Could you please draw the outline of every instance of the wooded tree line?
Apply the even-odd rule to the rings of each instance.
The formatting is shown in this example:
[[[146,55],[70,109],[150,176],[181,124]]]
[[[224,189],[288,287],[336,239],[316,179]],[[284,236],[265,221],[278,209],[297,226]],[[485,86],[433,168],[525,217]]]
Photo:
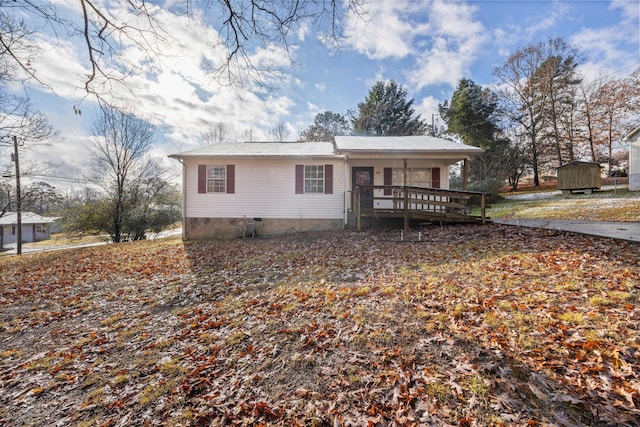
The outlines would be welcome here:
[[[535,186],[540,185],[540,176],[543,172],[576,160],[586,160],[608,164],[608,172],[614,167],[613,148],[631,130],[636,126],[640,109],[640,69],[635,70],[626,77],[604,76],[588,81],[579,71],[577,67],[586,60],[579,49],[570,45],[560,38],[550,38],[544,42],[535,43],[519,49],[507,58],[503,65],[494,69],[493,73],[497,80],[497,89],[487,94],[492,106],[493,114],[487,115],[487,120],[496,124],[495,139],[507,138],[512,146],[518,149],[524,161],[520,171],[511,171],[510,182],[517,186],[518,178],[526,171],[532,172]],[[463,111],[450,110],[449,114],[464,114]]]

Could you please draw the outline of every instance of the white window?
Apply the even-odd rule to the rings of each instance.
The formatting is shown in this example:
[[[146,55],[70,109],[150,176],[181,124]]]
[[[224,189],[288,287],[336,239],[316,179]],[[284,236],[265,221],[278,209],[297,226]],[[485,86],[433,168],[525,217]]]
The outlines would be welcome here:
[[[38,233],[42,234],[46,233],[46,225],[42,224],[36,224],[36,233]]]
[[[207,192],[218,193],[226,193],[226,165],[208,165],[207,168]]]
[[[431,168],[412,168],[410,173],[411,181],[410,185],[414,186],[425,187],[431,187],[432,183]]]
[[[324,165],[304,165],[304,193],[324,193]]]
[[[406,186],[431,187],[432,183],[432,172],[431,168],[406,168],[407,178]],[[398,186],[405,185],[405,169],[401,168],[394,168],[392,171],[392,185]]]

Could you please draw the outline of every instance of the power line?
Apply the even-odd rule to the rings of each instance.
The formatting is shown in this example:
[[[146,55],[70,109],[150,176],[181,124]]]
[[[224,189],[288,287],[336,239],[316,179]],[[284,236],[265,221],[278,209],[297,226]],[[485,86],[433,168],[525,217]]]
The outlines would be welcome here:
[[[84,178],[75,178],[56,175],[37,174],[27,175],[26,174],[22,176],[34,179],[43,178],[52,179],[74,183],[82,184],[83,183],[99,183],[99,181],[94,179]]]

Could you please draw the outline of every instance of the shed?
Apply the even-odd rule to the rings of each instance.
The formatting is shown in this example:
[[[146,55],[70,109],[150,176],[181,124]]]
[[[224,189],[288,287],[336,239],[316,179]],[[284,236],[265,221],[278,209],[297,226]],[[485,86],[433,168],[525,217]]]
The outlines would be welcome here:
[[[563,165],[557,168],[557,183],[558,189],[563,191],[563,193],[569,193],[575,191],[583,191],[588,194],[597,189],[601,189],[601,167],[599,163],[593,162],[576,161]]]

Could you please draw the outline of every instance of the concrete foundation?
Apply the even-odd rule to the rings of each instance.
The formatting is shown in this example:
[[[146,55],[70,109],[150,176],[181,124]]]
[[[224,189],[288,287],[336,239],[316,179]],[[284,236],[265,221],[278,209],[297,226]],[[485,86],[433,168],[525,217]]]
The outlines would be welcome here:
[[[188,240],[211,239],[211,238],[228,239],[257,236],[268,236],[307,231],[339,230],[344,228],[344,223],[342,219],[299,219],[245,218],[185,218],[183,223],[184,237]]]

